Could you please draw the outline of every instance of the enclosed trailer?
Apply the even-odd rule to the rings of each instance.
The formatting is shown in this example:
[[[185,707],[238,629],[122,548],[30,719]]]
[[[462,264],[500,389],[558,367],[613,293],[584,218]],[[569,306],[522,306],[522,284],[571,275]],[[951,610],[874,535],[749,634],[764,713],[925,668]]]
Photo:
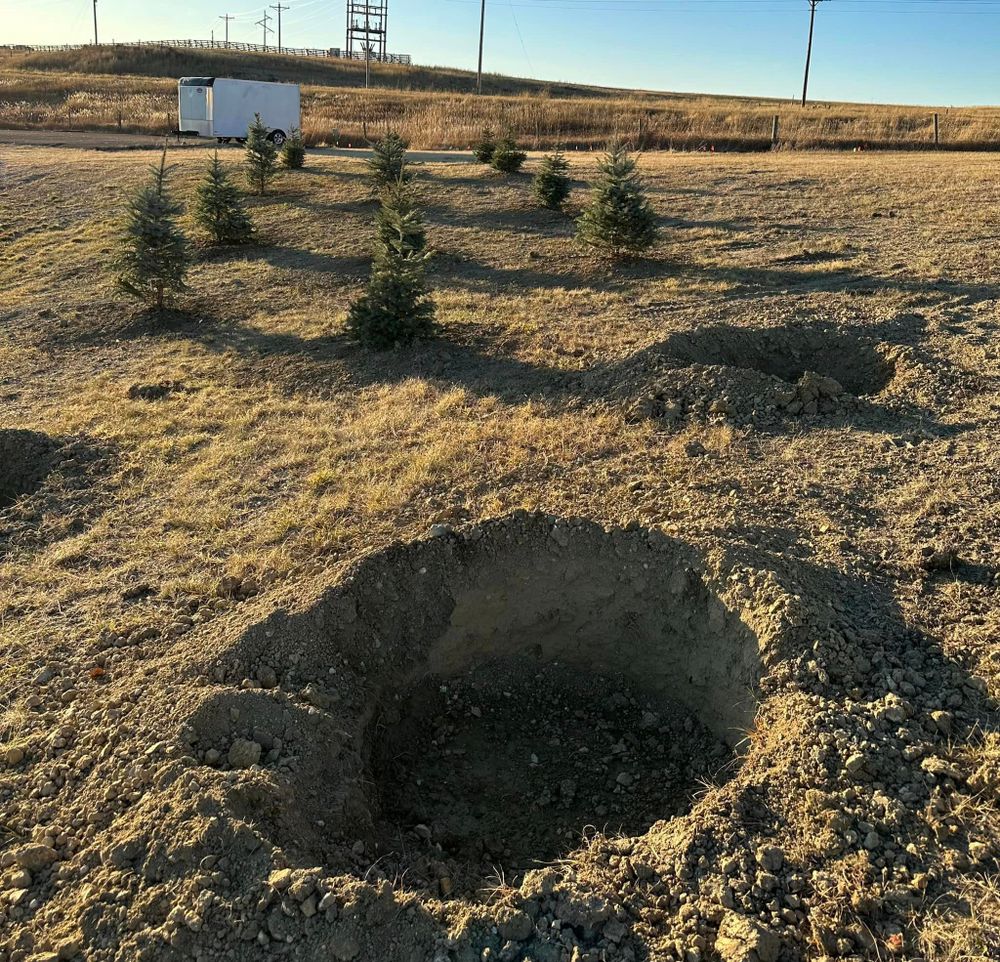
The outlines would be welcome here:
[[[300,127],[300,89],[298,84],[251,81],[211,77],[187,77],[179,79],[178,90],[179,114],[178,134],[185,136],[199,136],[215,138],[221,142],[245,139],[256,114],[260,115],[275,146],[281,146],[291,131]]]

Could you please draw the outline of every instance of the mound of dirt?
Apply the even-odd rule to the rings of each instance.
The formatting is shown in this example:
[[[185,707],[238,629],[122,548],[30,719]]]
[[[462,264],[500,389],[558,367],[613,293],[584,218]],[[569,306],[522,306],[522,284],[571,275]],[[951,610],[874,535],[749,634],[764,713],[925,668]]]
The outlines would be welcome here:
[[[53,467],[57,444],[47,435],[37,432],[19,429],[0,429],[0,509],[9,506],[22,497],[36,492]]]
[[[668,424],[686,419],[703,419],[718,416],[739,424],[762,424],[788,419],[857,412],[863,401],[882,392],[895,376],[897,354],[861,336],[829,326],[811,327],[788,327],[758,330],[716,325],[674,335],[643,355],[646,383],[653,382],[634,405],[633,416],[638,419],[652,418]]]
[[[833,380],[844,390],[857,396],[877,395],[893,377],[893,365],[878,350],[875,344],[856,334],[829,327],[792,326],[767,329],[748,329],[719,324],[671,336],[658,347],[663,354],[683,364],[732,367],[757,372],[786,383],[797,383],[807,374]]]
[[[915,906],[931,904],[970,873],[995,868],[997,852],[984,814],[1000,801],[997,760],[983,748],[984,684],[947,659],[933,641],[904,626],[873,586],[791,558],[742,553],[729,543],[693,545],[643,528],[609,531],[591,523],[520,514],[372,554],[332,585],[274,603],[247,602],[229,621],[187,634],[156,663],[128,648],[103,653],[97,669],[54,659],[27,682],[32,693],[15,740],[2,745],[0,791],[9,843],[3,854],[3,950],[12,962],[54,955],[108,962],[192,958],[483,962],[589,962],[719,958],[741,962],[898,955]]]

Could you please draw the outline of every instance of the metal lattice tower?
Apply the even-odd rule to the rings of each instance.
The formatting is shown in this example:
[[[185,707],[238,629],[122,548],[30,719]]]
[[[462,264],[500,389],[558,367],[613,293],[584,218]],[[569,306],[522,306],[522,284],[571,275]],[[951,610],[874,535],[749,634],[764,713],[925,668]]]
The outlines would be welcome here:
[[[347,22],[346,45],[348,56],[357,56],[366,60],[385,61],[387,52],[386,39],[387,11],[387,0],[347,0]]]

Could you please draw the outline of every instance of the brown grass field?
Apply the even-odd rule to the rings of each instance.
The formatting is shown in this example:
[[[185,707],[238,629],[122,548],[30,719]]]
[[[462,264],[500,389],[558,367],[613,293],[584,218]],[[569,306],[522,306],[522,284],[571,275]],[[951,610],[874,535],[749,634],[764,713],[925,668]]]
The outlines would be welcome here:
[[[780,145],[786,148],[916,149],[933,145],[933,112],[941,114],[941,146],[951,149],[988,149],[1000,142],[1000,111],[993,108],[948,108],[812,103],[804,110],[789,101],[618,90],[486,76],[484,97],[473,97],[474,75],[453,69],[374,65],[372,90],[363,89],[364,64],[223,51],[117,48],[46,53],[0,53],[0,127],[166,132],[176,128],[176,77],[218,75],[304,83],[303,127],[309,143],[358,144],[365,120],[370,131],[394,126],[417,148],[468,148],[486,127],[512,129],[529,148],[567,147],[592,150],[619,136],[645,149],[770,149],[772,118],[779,115]]]
[[[368,273],[375,206],[362,162],[312,152],[303,171],[282,173],[271,196],[250,200],[260,243],[244,249],[214,249],[198,238],[189,291],[166,316],[147,314],[114,294],[108,270],[125,195],[144,180],[154,153],[4,148],[0,273],[0,428],[38,431],[61,451],[54,468],[0,509],[0,954],[8,959],[332,958],[365,960],[510,959],[764,962],[842,958],[968,962],[998,958],[1000,591],[1000,287],[995,234],[1000,191],[992,158],[973,154],[894,153],[649,154],[640,161],[664,233],[648,259],[612,266],[575,245],[572,217],[585,203],[595,157],[575,154],[568,215],[538,209],[526,174],[507,178],[477,165],[418,164],[415,180],[433,251],[428,277],[443,330],[415,348],[372,355],[343,338],[342,320]],[[600,675],[564,709],[517,695],[502,727],[430,763],[424,777],[476,796],[468,817],[501,830],[504,815],[556,832],[558,856],[529,872],[486,835],[473,856],[446,833],[447,813],[408,828],[402,850],[347,816],[353,729],[391,672],[420,650],[421,627],[467,588],[440,573],[483,564],[488,576],[465,613],[487,612],[517,563],[530,570],[503,618],[541,604],[540,653],[566,613],[629,610],[601,635],[624,672],[673,642],[641,634],[642,609],[620,599],[674,574],[684,592],[671,594],[678,631],[760,639],[746,653],[753,705],[725,771],[693,766],[695,785],[677,814],[639,812],[640,829],[619,829],[611,818],[682,762],[634,703]],[[494,710],[486,697],[458,716],[454,701],[431,726],[425,761]],[[511,773],[512,785],[453,785],[473,745]],[[837,377],[849,393],[803,410],[793,397],[806,371]],[[172,192],[189,203],[207,152],[176,151]],[[7,68],[22,97],[75,81],[36,66]],[[157,117],[170,82],[130,77],[128,94]],[[107,122],[92,97],[122,79],[90,76],[78,98],[87,123]],[[607,100],[522,97],[513,102],[556,111]],[[590,580],[603,586],[591,599],[558,600]],[[375,96],[413,104],[425,94],[377,89]],[[20,114],[23,123],[56,123],[61,95],[48,114]],[[709,686],[699,700],[724,707],[728,697]],[[578,737],[584,763],[562,767]],[[313,108],[338,94],[313,87]],[[693,661],[712,674],[713,649]],[[255,744],[259,765],[238,761]]]

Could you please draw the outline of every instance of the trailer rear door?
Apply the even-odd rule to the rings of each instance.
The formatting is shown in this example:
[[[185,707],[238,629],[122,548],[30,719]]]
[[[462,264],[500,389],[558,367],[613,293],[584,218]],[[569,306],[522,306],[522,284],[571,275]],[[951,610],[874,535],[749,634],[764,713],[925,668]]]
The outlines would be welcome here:
[[[212,126],[211,95],[212,90],[211,78],[183,78],[179,84],[179,130],[195,132],[199,135],[209,137],[213,135]]]

